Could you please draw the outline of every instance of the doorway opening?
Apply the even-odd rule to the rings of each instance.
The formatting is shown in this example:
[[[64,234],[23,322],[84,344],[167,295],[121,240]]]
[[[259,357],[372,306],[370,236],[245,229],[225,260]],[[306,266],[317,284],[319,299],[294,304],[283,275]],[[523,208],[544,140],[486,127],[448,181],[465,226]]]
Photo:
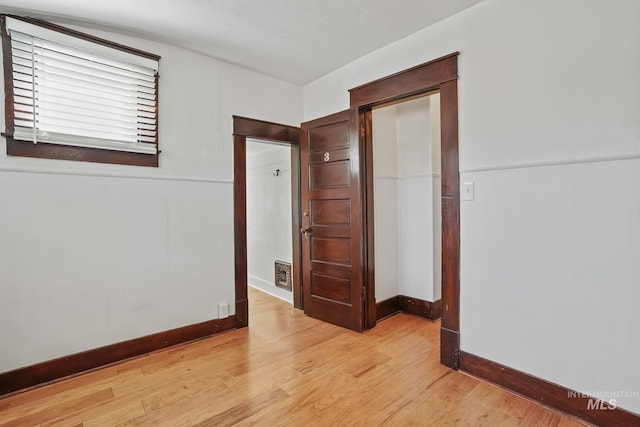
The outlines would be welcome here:
[[[440,95],[441,163],[442,278],[442,309],[440,341],[440,363],[458,370],[460,349],[460,211],[457,78],[458,80],[458,52],[451,54],[363,85],[350,90],[350,104],[352,113],[357,119],[353,120],[351,133],[360,137],[363,183],[364,227],[364,321],[367,329],[376,325],[377,311],[375,291],[374,206],[373,188],[372,111],[374,107],[437,91]]]
[[[292,226],[291,209],[292,202],[291,187],[291,145],[248,138],[246,142],[246,192],[247,214],[247,257],[248,285],[293,305],[292,278],[293,247],[291,237]]]
[[[250,139],[285,144],[290,147],[291,223],[292,261],[290,277],[294,307],[302,308],[302,299],[300,273],[301,269],[300,240],[300,183],[299,150],[300,128],[237,116],[233,116],[234,181],[233,185],[234,201],[234,266],[235,288],[235,328],[248,327],[249,312],[248,299],[248,266],[247,233],[247,140]]]
[[[377,300],[377,320],[395,312],[402,311],[432,320],[438,320],[441,315],[441,235],[440,94],[436,92],[377,106],[372,111],[373,200],[374,212],[375,291]]]

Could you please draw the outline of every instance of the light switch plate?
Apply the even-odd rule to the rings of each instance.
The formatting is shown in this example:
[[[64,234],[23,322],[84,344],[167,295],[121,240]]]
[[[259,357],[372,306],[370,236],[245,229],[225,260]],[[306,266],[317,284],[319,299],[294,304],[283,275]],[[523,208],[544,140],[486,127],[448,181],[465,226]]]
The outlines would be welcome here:
[[[463,201],[473,201],[475,198],[475,182],[471,181],[466,181],[468,182],[463,182],[462,187],[461,196]]]

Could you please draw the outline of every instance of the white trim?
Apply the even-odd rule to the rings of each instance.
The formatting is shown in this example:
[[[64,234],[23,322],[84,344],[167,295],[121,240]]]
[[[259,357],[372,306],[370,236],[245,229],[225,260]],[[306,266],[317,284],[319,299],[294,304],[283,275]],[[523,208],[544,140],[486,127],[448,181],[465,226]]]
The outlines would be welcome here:
[[[266,289],[252,284],[248,283],[248,286],[261,292],[263,292],[269,295],[279,299],[293,306],[293,295],[291,291],[291,296],[291,300],[289,300]],[[268,284],[268,282],[251,275],[247,275],[250,280],[266,283]],[[290,291],[284,290],[282,291],[285,292],[290,292]],[[271,285],[274,286],[275,288],[275,285]]]
[[[401,176],[400,175],[399,180],[409,180],[413,179],[430,178],[437,178],[441,177],[441,173],[424,173],[426,174],[421,174],[405,176]]]
[[[640,153],[620,153],[622,154],[608,155],[603,155],[572,159],[563,159],[539,161],[525,162],[516,163],[501,165],[487,166],[473,167],[460,170],[460,173],[469,173],[519,169],[540,167],[559,166],[604,162],[620,161],[625,160],[636,160],[640,159]]]
[[[421,174],[409,176],[374,176],[374,179],[385,180],[395,180],[395,181],[415,179],[426,178],[440,178],[442,174],[438,173],[427,173],[425,174]]]
[[[62,171],[50,169],[35,169],[23,167],[13,167],[0,165],[0,172],[25,173],[37,174],[54,175],[79,176],[90,177],[118,178],[129,179],[155,180],[166,181],[196,182],[226,184],[233,184],[233,180],[182,176],[144,175],[94,172],[78,171]]]

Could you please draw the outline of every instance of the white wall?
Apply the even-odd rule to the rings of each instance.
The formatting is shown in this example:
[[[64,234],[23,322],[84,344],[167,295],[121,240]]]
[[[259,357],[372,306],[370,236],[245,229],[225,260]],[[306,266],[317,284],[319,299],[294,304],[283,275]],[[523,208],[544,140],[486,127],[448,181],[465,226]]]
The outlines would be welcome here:
[[[398,202],[398,151],[396,121],[396,105],[372,110],[372,129],[374,188],[374,234],[375,256],[375,295],[378,302],[400,295],[400,282],[398,266],[398,215],[399,211]]]
[[[247,140],[247,167],[246,171],[247,185],[247,237],[248,279],[250,285],[293,304],[293,292],[275,286],[275,277],[274,264],[276,260],[292,263],[292,217],[291,194],[291,147]],[[275,170],[279,170],[278,176],[274,176]]]
[[[227,302],[234,313],[232,170],[232,114],[298,126],[301,118],[301,88],[199,54],[152,42],[95,31],[88,32],[161,55],[159,104],[160,168],[149,168],[11,157],[6,156],[5,139],[0,139],[0,337],[0,372],[144,335],[216,318],[218,302]]]
[[[308,119],[347,108],[349,88],[459,50],[459,113],[461,181],[475,181],[476,201],[461,204],[461,349],[578,391],[637,391],[640,383],[640,311],[635,307],[640,297],[639,277],[640,227],[640,56],[636,54],[640,35],[640,2],[633,0],[487,0],[459,14],[353,62],[304,87],[304,116]],[[640,398],[619,398],[618,405],[640,414]]]
[[[440,96],[437,94],[397,104],[398,178],[398,249],[400,281],[400,294],[429,301],[434,301],[440,298],[441,292],[441,250],[436,239],[440,234],[440,230],[436,229],[441,215],[440,192],[440,160],[437,156],[440,150],[439,117],[432,114],[431,107],[435,103],[439,108]]]
[[[437,300],[441,297],[440,193],[440,139],[439,94],[377,109],[372,112],[373,134],[374,181],[374,196],[376,299],[380,301],[396,295],[404,295],[429,301]]]
[[[440,298],[442,281],[440,231],[440,116],[432,112],[432,105],[436,104],[435,113],[439,112],[440,95],[434,95],[376,109],[372,113],[373,130],[375,247],[376,300],[381,301],[397,295],[404,295],[428,301],[434,301]]]

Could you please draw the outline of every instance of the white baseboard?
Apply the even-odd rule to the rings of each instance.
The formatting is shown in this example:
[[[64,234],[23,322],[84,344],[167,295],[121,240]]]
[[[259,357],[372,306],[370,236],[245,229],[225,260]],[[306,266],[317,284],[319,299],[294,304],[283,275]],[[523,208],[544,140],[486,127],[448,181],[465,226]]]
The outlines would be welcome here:
[[[290,298],[287,298],[277,293],[278,288],[276,288],[274,284],[262,279],[252,275],[249,275],[248,278],[249,282],[249,286],[253,288],[261,291],[286,302],[293,305],[293,296],[292,292],[285,290],[281,292],[290,294]]]

